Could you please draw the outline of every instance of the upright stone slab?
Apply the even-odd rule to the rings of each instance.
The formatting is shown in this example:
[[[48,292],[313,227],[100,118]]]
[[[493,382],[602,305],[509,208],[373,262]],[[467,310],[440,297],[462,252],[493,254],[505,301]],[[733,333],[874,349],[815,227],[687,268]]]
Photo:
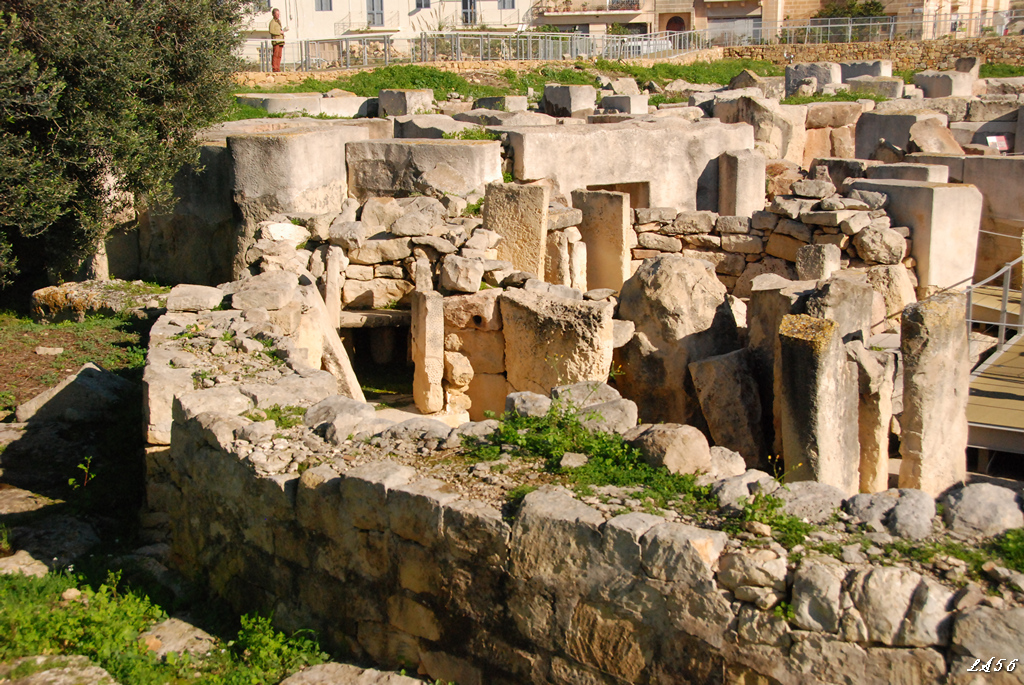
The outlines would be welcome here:
[[[813,480],[834,486],[851,496],[859,491],[858,388],[856,365],[849,361],[836,322],[802,315],[785,315],[779,330],[783,452],[787,481]]]
[[[568,117],[592,114],[596,107],[596,90],[593,86],[585,85],[573,85],[545,84],[543,102],[545,114],[558,117]]]
[[[888,490],[889,468],[889,438],[893,409],[893,394],[896,371],[896,357],[891,351],[876,351],[865,348],[862,342],[849,343],[847,347],[848,354],[857,361],[859,386],[859,426],[860,460],[859,473],[860,493],[876,493]]]
[[[750,358],[750,350],[742,349],[725,354],[690,363],[688,366],[706,422],[716,445],[726,447],[741,454],[749,467],[756,467],[765,455],[763,444],[762,414],[756,378]]]
[[[414,364],[413,393],[415,405],[424,414],[440,412],[444,407],[444,392],[442,383],[444,374],[444,304],[442,295],[435,291],[418,291],[412,293],[411,352]]]
[[[798,63],[787,66],[785,71],[786,89],[787,96],[794,94],[803,79],[815,77],[817,85],[816,92],[821,92],[824,86],[831,84],[838,84],[842,82],[842,69],[838,63],[826,62],[814,62],[812,63]]]
[[[914,85],[922,89],[926,98],[935,98],[956,96],[965,97],[971,97],[973,85],[976,77],[969,72],[949,71],[941,72],[933,70],[927,70],[914,74]]]
[[[343,248],[332,245],[328,247],[326,254],[323,295],[330,323],[333,328],[338,329],[340,322],[341,300],[341,293],[344,282],[344,271],[350,263]]]
[[[723,216],[740,216],[751,217],[755,211],[762,211],[765,206],[765,190],[766,160],[763,154],[755,149],[724,152],[719,158],[719,204],[718,213]]]
[[[902,314],[901,347],[904,362],[901,449],[902,460],[899,478],[899,487],[921,489],[934,497],[966,478],[966,454],[968,428],[966,412],[969,391],[970,367],[965,321],[966,297],[962,293],[946,292],[908,306]]]
[[[497,247],[498,259],[511,262],[516,269],[541,276],[545,273],[546,239],[550,190],[547,185],[525,185],[494,183],[487,186],[483,211],[483,228],[497,232],[502,238]]]
[[[917,110],[890,112],[865,112],[858,120],[856,128],[856,158],[867,160],[872,159],[881,139],[906,151],[909,147],[911,127],[920,121],[933,118],[939,120],[944,126],[948,124],[948,116],[942,112],[923,109]]]
[[[778,377],[779,347],[778,330],[785,315],[803,313],[808,296],[815,291],[815,281],[791,281],[775,274],[762,274],[753,279],[747,313],[748,331],[748,346],[751,352],[751,361],[757,377],[763,417],[762,424],[765,434],[764,443],[775,455],[782,451],[781,416],[781,403],[779,390],[776,386]]]
[[[628,194],[619,192],[578,190],[572,192],[573,207],[582,211],[583,220],[578,227],[582,236],[582,240],[587,246],[586,271],[586,283],[590,289],[607,288],[618,291],[630,274],[630,235],[633,231],[630,218],[630,199]]]

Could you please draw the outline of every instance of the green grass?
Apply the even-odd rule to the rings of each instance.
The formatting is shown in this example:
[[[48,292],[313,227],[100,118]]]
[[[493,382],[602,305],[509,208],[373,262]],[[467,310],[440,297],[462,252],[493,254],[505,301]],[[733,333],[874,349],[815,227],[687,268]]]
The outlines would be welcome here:
[[[443,139],[456,140],[478,140],[487,141],[500,140],[500,135],[485,129],[469,128],[460,131],[449,133],[444,133],[442,136]]]
[[[376,97],[381,88],[413,89],[433,89],[436,100],[444,100],[450,92],[456,92],[465,96],[478,97],[504,94],[502,89],[491,87],[471,84],[464,78],[456,74],[439,70],[434,68],[412,65],[395,65],[356,73],[333,80],[325,81],[309,78],[297,83],[262,87],[239,88],[235,92],[325,92],[337,88],[352,92],[361,97]]]
[[[294,406],[287,406],[273,405],[273,406],[259,410],[266,418],[258,418],[259,414],[251,412],[245,416],[253,420],[272,420],[279,429],[288,429],[302,424],[303,418],[306,412],[306,408]]]
[[[33,655],[84,655],[109,672],[115,680],[126,685],[153,685],[194,683],[204,685],[270,685],[305,666],[322,663],[328,659],[312,637],[305,633],[288,636],[274,630],[266,617],[243,616],[235,639],[220,644],[203,659],[182,656],[161,661],[138,641],[139,634],[166,617],[166,613],[146,596],[121,582],[120,574],[109,574],[105,581],[92,586],[82,576],[49,574],[41,578],[14,575],[0,576],[0,662]],[[79,599],[62,600],[60,595],[70,588],[79,589],[83,595]]]
[[[751,498],[742,498],[740,515],[726,524],[725,530],[732,533],[737,533],[743,530],[743,524],[751,521],[766,524],[772,528],[774,538],[787,550],[805,543],[807,535],[816,529],[816,527],[782,511],[785,502],[781,498],[768,494],[757,493]]]
[[[656,506],[663,508],[671,504],[686,509],[705,509],[716,505],[709,488],[696,486],[696,476],[689,474],[674,474],[663,468],[653,467],[643,462],[639,450],[628,445],[620,435],[587,429],[576,414],[555,402],[547,414],[541,417],[503,416],[498,430],[488,442],[480,442],[468,449],[469,458],[482,461],[498,459],[503,446],[515,446],[515,457],[543,458],[545,471],[565,477],[566,482],[586,491],[594,486],[640,486],[643,490],[641,497],[649,497]],[[566,452],[582,453],[590,457],[585,466],[563,470],[559,463]]]
[[[689,97],[678,94],[659,94],[661,93],[649,96],[648,105],[656,107],[661,104],[672,103],[684,103],[689,101]]]
[[[1024,76],[1024,66],[1013,65],[1002,63],[987,63],[980,66],[980,78],[1008,78]]]
[[[907,70],[893,70],[893,76],[895,77],[902,78],[906,84],[914,84],[914,75],[919,72],[916,70],[909,69]]]
[[[682,65],[667,63],[658,63],[651,67],[644,67],[600,59],[595,64],[597,69],[606,72],[616,72],[632,76],[640,82],[653,81],[662,84],[672,80],[681,79],[697,84],[726,84],[746,68],[761,76],[784,76],[784,69],[767,61],[743,59],[731,60],[720,60],[712,62],[698,62],[688,65]]]
[[[841,91],[833,94],[828,94],[820,93],[809,96],[791,96],[780,101],[780,104],[793,105],[800,105],[823,102],[855,102],[861,99],[870,99],[876,102],[882,102],[888,100],[883,96],[871,93],[853,93],[845,91]]]

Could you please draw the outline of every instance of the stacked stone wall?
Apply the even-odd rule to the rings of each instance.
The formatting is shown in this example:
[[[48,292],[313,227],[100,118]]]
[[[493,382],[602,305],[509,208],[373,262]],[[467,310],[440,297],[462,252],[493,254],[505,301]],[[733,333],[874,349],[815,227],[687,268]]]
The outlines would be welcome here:
[[[865,43],[796,44],[790,43],[728,47],[722,50],[725,59],[747,59],[766,60],[782,66],[792,63],[830,61],[836,62],[883,59],[892,61],[893,70],[923,70],[927,69],[952,70],[958,58],[967,55],[976,55],[984,58],[986,62],[996,62],[1024,66],[1024,37],[1018,36],[957,39],[944,38],[936,40],[920,41],[901,40]]]

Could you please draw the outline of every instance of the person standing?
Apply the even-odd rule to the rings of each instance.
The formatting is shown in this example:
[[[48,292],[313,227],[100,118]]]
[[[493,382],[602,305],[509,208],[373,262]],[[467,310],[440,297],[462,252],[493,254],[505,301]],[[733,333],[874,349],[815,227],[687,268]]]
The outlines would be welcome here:
[[[284,33],[286,29],[282,27],[280,20],[280,11],[276,7],[272,12],[272,19],[269,24],[269,31],[272,43],[272,72],[280,72],[284,45]]]

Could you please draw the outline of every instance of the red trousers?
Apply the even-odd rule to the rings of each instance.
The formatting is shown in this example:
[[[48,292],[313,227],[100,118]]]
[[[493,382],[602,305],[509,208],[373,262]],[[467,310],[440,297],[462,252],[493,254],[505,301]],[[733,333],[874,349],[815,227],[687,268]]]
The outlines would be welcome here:
[[[273,44],[272,61],[272,72],[280,72],[283,53],[284,44]]]

